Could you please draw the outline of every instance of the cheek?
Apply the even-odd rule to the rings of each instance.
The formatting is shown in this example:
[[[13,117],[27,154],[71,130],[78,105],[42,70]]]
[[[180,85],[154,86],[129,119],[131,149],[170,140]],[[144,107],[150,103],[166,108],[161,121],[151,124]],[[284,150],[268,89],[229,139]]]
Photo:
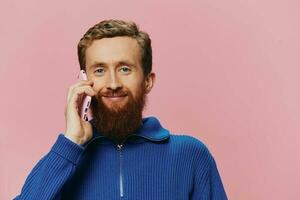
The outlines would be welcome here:
[[[102,84],[103,85],[97,84],[94,83],[93,87],[92,85],[93,90],[99,94],[100,91],[103,91],[104,85]]]
[[[94,83],[92,87],[94,91],[98,93],[98,92],[104,88],[105,84],[104,83],[100,81],[95,81],[94,79],[93,83]]]
[[[143,83],[139,83],[141,82],[137,83],[130,88],[129,89],[133,96],[136,97],[141,93],[143,88],[141,87],[144,87]]]

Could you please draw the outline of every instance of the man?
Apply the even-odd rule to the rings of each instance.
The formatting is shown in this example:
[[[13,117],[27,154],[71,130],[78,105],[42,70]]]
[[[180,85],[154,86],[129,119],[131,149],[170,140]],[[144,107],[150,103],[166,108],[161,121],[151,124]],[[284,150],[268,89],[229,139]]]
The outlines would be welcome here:
[[[108,200],[112,199],[149,200],[189,199],[196,200],[205,199],[222,200],[227,199],[214,159],[205,145],[200,141],[192,136],[172,134],[160,124],[159,120],[155,117],[142,118],[142,112],[146,104],[146,98],[153,86],[155,79],[155,75],[152,71],[152,56],[151,41],[147,33],[139,30],[135,23],[118,20],[105,20],[90,28],[79,42],[78,47],[78,54],[80,66],[87,74],[88,80],[83,80],[71,86],[68,92],[65,112],[66,128],[64,134],[60,134],[48,154],[43,157],[33,169],[27,178],[20,195],[15,198],[21,200],[29,199],[34,200],[60,199],[73,200],[91,200],[99,199]],[[82,100],[85,95],[93,96],[91,106],[94,119],[91,121],[81,120],[79,113]]]

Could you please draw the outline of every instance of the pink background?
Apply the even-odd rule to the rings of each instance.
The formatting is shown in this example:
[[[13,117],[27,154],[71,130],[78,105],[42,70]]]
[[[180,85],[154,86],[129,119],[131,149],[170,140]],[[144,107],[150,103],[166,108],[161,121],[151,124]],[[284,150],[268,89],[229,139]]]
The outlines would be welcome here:
[[[25,1],[3,0],[0,4],[0,54],[1,58],[0,71],[1,99],[0,132],[1,136],[0,145],[0,199],[11,199],[19,193],[27,175],[40,158],[49,151],[59,133],[64,131],[64,110],[67,88],[75,82],[79,66],[76,53],[76,44],[88,28],[103,19],[116,18],[135,21],[141,28],[149,33],[153,42],[153,68],[157,75],[157,80],[149,98],[149,106],[144,116],[156,115],[165,127],[176,133],[185,133],[199,138],[209,147],[217,162],[228,197],[233,200],[300,199],[300,151],[299,146],[300,120],[299,61],[300,43],[300,4],[298,0],[235,0],[219,1],[203,0],[195,1],[154,0],[147,2],[137,1],[77,1],[51,1],[29,0]]]

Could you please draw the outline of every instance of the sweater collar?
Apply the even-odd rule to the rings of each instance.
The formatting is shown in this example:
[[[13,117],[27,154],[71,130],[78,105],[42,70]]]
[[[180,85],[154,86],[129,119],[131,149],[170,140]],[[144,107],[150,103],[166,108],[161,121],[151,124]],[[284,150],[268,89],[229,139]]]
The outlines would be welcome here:
[[[130,138],[135,138],[144,139],[148,140],[152,142],[157,142],[167,140],[170,136],[170,132],[162,126],[157,118],[153,116],[151,116],[142,119],[142,126],[136,130],[133,134],[129,135],[129,136],[126,140]],[[93,137],[91,141],[89,143],[94,140],[100,138],[100,139],[104,139],[107,138],[100,133],[102,132],[97,131],[93,125]]]
[[[161,141],[165,140],[169,138],[170,134],[168,130],[162,127],[159,121],[156,117],[152,116],[145,118],[143,118],[142,122],[143,122],[142,126],[133,134],[135,136],[144,138],[154,142],[157,141]]]

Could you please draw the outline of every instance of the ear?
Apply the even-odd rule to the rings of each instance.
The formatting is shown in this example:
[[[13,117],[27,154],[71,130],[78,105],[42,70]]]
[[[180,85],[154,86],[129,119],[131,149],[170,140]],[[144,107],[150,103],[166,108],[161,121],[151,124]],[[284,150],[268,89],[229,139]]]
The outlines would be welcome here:
[[[147,95],[151,90],[154,84],[155,78],[156,77],[155,73],[151,72],[152,73],[148,74],[144,81],[145,81],[145,89]]]

